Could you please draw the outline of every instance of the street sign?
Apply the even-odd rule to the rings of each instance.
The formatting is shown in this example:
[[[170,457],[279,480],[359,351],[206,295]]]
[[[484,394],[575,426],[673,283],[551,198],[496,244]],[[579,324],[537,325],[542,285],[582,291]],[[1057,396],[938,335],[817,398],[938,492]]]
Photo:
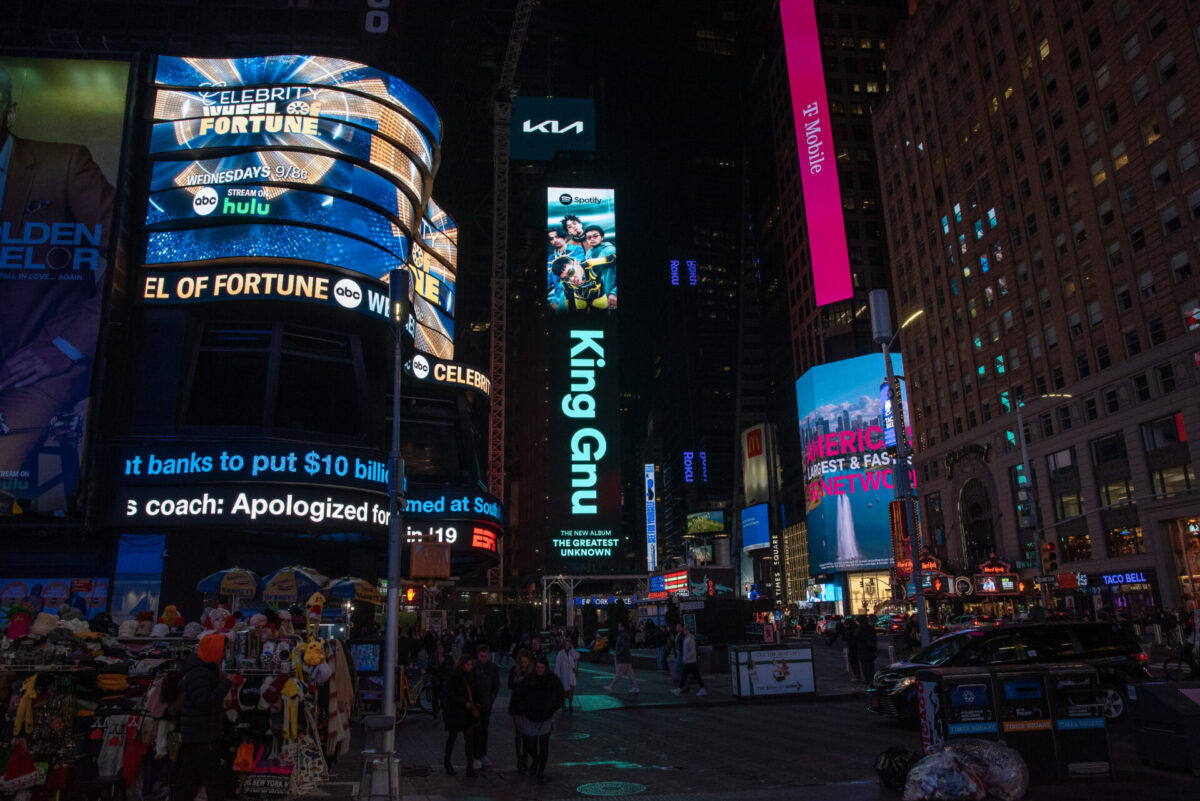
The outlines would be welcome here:
[[[1034,578],[1035,583],[1040,585],[1045,584],[1053,585],[1057,584],[1057,577],[1050,575],[1039,575]]]

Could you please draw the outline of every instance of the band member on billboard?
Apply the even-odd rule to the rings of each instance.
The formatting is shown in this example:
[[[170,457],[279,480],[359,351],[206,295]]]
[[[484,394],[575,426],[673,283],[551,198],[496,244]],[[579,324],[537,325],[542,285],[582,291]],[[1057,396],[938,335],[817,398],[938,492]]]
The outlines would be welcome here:
[[[562,226],[570,236],[571,240],[582,248],[584,245],[584,226],[579,217],[573,214],[568,214],[563,217],[562,222]]]
[[[606,240],[604,229],[597,225],[589,225],[584,230],[584,244],[586,259],[584,263],[588,268],[595,268],[605,288],[608,299],[607,308],[614,310],[617,306],[617,282],[616,249],[614,245]]]
[[[552,227],[547,230],[549,248],[547,277],[548,283],[548,303],[551,309],[556,311],[565,308],[565,299],[561,282],[552,269],[554,261],[558,258],[565,256],[578,260],[582,260],[584,256],[584,251],[582,246],[574,242],[562,227]]]
[[[84,146],[23,139],[10,133],[17,113],[11,74],[0,64],[0,232],[6,246],[0,272],[0,474],[21,469],[29,455],[43,439],[53,416],[69,411],[88,394],[90,367],[98,339],[101,302],[99,286],[107,252],[115,191]],[[17,280],[21,277],[47,280]]]
[[[572,310],[603,309],[609,308],[609,300],[603,284],[594,269],[569,256],[563,256],[554,260],[551,266],[552,273],[561,283],[567,308]]]

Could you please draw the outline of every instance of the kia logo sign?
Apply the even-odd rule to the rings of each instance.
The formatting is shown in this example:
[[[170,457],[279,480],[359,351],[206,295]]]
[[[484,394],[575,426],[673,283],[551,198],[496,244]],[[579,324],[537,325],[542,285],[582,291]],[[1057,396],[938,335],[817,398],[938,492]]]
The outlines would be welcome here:
[[[560,204],[565,205],[569,205],[572,203],[573,199],[570,194],[564,193],[559,196],[559,200]]]
[[[212,213],[217,207],[219,200],[216,190],[209,186],[199,188],[193,199],[193,209],[196,215],[206,216]]]
[[[428,377],[430,370],[430,365],[424,356],[417,354],[412,358],[412,370],[415,377],[422,380]]]
[[[528,133],[534,133],[561,134],[574,133],[581,136],[584,132],[584,123],[581,119],[564,126],[560,126],[558,120],[546,120],[534,125],[530,119],[523,120],[523,132]]]
[[[345,278],[340,280],[335,284],[333,292],[334,297],[338,304],[345,308],[350,309],[357,308],[360,304],[363,297],[363,293],[359,285],[355,281]]]

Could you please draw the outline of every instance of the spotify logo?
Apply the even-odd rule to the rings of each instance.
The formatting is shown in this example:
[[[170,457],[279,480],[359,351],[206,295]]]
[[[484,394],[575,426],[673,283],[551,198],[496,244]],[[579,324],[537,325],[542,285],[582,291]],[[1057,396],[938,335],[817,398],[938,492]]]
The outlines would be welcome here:
[[[216,190],[208,186],[199,188],[193,199],[193,209],[196,215],[206,216],[212,213],[217,207],[219,200]]]
[[[345,308],[352,309],[358,307],[362,301],[363,295],[361,288],[355,281],[347,278],[343,278],[334,285],[333,294],[338,304]]]

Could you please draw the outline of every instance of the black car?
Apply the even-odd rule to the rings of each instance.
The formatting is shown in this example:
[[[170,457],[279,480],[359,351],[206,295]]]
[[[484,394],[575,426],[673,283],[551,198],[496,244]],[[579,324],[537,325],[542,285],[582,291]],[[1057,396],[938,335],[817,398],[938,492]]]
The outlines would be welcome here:
[[[917,716],[915,675],[921,669],[931,667],[952,667],[1024,665],[1047,662],[1085,662],[1096,667],[1106,690],[1106,717],[1115,721],[1124,714],[1126,685],[1149,680],[1148,657],[1137,642],[1111,623],[1038,623],[1006,625],[957,632],[941,638],[913,654],[908,661],[897,663],[877,672],[867,691],[871,711],[914,720]]]

